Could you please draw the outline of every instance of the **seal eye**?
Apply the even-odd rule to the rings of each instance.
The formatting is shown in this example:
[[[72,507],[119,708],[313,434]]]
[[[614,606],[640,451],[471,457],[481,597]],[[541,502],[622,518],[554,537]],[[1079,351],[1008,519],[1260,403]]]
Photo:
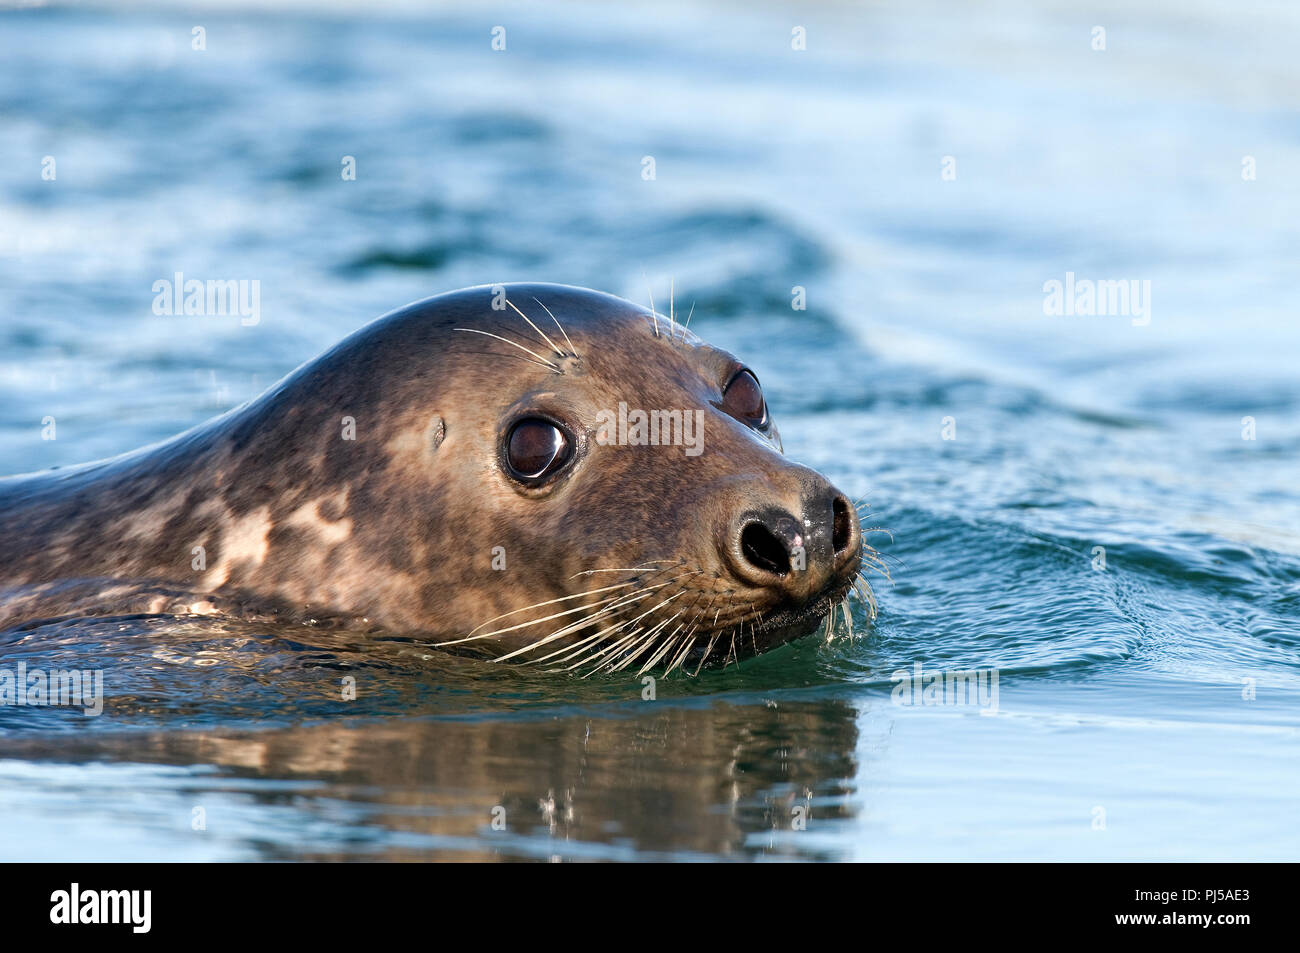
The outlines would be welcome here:
[[[761,388],[755,376],[749,370],[741,370],[730,380],[723,393],[723,407],[730,413],[753,427],[760,429],[765,428],[768,422],[767,409]]]
[[[506,450],[507,461],[516,476],[525,480],[537,480],[560,468],[571,456],[570,441],[561,429],[549,421],[537,418],[527,418],[515,424],[507,439]]]

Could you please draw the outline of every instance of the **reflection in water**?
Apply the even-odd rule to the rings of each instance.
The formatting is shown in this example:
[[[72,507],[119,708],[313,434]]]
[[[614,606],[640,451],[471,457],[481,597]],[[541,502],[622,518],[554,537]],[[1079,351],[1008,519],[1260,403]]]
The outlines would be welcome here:
[[[188,827],[193,806],[204,806],[207,830],[193,835],[225,841],[229,850],[266,859],[454,859],[677,857],[835,857],[842,853],[818,835],[851,817],[857,731],[853,707],[837,699],[734,704],[724,700],[695,704],[644,702],[621,713],[509,716],[490,719],[353,719],[257,732],[85,733],[60,745],[60,760],[133,762],[138,797],[118,824],[176,830]],[[48,740],[11,738],[0,750],[4,758],[48,758]],[[156,772],[145,765],[215,765],[217,774]],[[337,836],[345,817],[347,840]]]

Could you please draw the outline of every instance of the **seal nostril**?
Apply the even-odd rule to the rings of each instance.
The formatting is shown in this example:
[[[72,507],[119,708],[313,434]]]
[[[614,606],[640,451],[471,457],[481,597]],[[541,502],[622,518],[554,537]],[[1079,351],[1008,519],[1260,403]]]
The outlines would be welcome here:
[[[791,567],[788,553],[785,546],[773,533],[760,523],[747,524],[742,532],[740,541],[742,554],[749,563],[762,570],[781,576],[787,575]]]
[[[832,541],[835,554],[841,553],[849,545],[852,535],[852,520],[848,501],[843,496],[837,496],[833,503],[833,532]]]

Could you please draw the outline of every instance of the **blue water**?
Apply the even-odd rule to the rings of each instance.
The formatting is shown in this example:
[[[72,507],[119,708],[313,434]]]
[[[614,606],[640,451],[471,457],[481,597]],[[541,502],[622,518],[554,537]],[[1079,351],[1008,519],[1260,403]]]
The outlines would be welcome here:
[[[44,860],[317,858],[1300,859],[1300,336],[1295,278],[1300,237],[1300,12],[1290,5],[978,3],[801,7],[714,3],[635,12],[598,5],[497,6],[491,14],[403,5],[289,5],[259,13],[172,7],[64,7],[0,12],[0,473],[93,460],[165,437],[245,401],[376,314],[442,290],[500,280],[554,280],[694,308],[693,329],[751,362],[764,382],[789,455],[822,470],[854,498],[865,497],[892,579],[875,581],[880,618],[853,641],[810,639],[736,667],[662,681],[653,703],[629,679],[561,679],[338,632],[261,630],[240,624],[80,621],[0,634],[0,665],[101,667],[110,696],[101,718],[60,709],[0,709],[0,857]],[[175,274],[260,281],[260,322],[154,315],[152,283]],[[897,705],[891,675],[921,662],[926,671],[997,670],[997,713],[975,706]],[[1146,315],[1045,315],[1044,283],[1075,277],[1151,282]],[[338,673],[363,669],[372,688],[347,706],[337,701]],[[492,26],[506,26],[507,50],[491,50]],[[791,50],[793,26],[806,27],[807,50]],[[341,178],[343,156],[356,158],[356,181]]]

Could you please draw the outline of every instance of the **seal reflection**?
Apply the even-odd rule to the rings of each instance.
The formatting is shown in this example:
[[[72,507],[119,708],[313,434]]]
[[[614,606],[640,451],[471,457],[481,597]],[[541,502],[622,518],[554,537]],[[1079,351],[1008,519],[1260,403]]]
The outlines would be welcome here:
[[[741,859],[765,856],[833,860],[828,833],[853,816],[858,733],[853,707],[839,700],[739,703],[719,701],[646,703],[618,713],[512,716],[471,720],[385,718],[366,722],[331,722],[249,733],[162,732],[140,737],[85,737],[88,748],[65,756],[171,765],[213,765],[216,774],[185,774],[181,801],[208,804],[208,829],[201,835],[179,829],[174,836],[241,837],[242,843],[222,845],[264,860],[472,860]],[[257,826],[232,833],[228,817],[258,817]],[[174,803],[175,796],[153,798],[145,790],[142,803]],[[331,830],[329,841],[314,840],[312,830]],[[287,812],[281,823],[266,823],[272,812]],[[126,816],[119,821],[128,828],[143,820]]]

